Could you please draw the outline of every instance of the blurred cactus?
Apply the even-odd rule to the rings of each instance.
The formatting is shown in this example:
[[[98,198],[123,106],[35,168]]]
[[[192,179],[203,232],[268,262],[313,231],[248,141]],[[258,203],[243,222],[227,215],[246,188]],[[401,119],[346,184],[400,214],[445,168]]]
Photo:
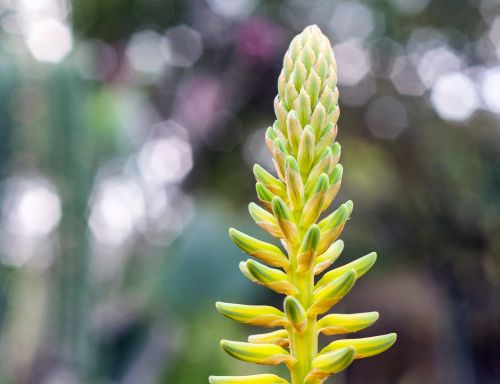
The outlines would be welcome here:
[[[257,194],[264,208],[252,203],[249,207],[250,213],[258,225],[275,237],[280,239],[286,253],[276,246],[256,239],[233,229],[229,231],[231,239],[244,251],[270,267],[253,260],[240,263],[240,271],[252,281],[286,295],[283,311],[269,306],[256,306],[217,302],[217,308],[223,315],[240,322],[252,325],[284,328],[270,333],[249,336],[248,343],[223,340],[220,345],[229,354],[238,359],[251,363],[272,365],[283,363],[289,368],[292,384],[319,383],[349,366],[354,359],[369,357],[385,351],[396,341],[396,334],[357,339],[336,340],[318,352],[318,335],[322,333],[328,335],[346,334],[358,331],[373,324],[378,318],[378,312],[351,314],[329,314],[318,320],[318,316],[327,312],[350,291],[356,280],[369,270],[375,262],[377,254],[371,253],[346,265],[331,270],[315,283],[315,277],[336,261],[343,249],[343,242],[338,238],[354,206],[350,200],[316,224],[322,214],[329,206],[339,190],[343,168],[339,163],[340,145],[335,142],[339,115],[336,64],[330,43],[317,26],[310,26],[294,38],[284,58],[284,67],[278,79],[278,94],[274,103],[277,120],[266,132],[266,143],[272,155],[278,179],[256,164],[254,171],[257,181]],[[209,380],[211,384],[251,383],[272,384],[285,383],[289,381],[272,374],[247,376],[211,376]]]

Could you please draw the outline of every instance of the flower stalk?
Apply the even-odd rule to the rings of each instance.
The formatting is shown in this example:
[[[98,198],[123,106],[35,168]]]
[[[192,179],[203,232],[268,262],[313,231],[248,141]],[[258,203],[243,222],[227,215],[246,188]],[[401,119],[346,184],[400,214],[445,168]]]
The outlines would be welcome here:
[[[254,203],[249,204],[250,215],[260,227],[281,241],[284,251],[277,246],[254,238],[231,227],[229,234],[235,245],[259,261],[251,259],[240,263],[240,270],[248,279],[286,296],[281,310],[273,307],[235,304],[218,302],[215,307],[224,315],[234,320],[247,324],[279,329],[266,333],[249,336],[248,342],[221,341],[221,346],[229,354],[238,359],[251,363],[271,365],[284,364],[289,368],[291,384],[317,384],[348,367],[354,359],[369,357],[384,351],[394,344],[397,335],[391,334],[366,338],[337,339],[318,352],[318,334],[337,335],[357,332],[373,324],[379,317],[377,312],[350,314],[325,314],[348,293],[358,279],[372,267],[376,260],[376,253],[371,253],[354,261],[324,273],[343,252],[344,243],[338,239],[353,209],[353,203],[349,200],[320,220],[321,215],[329,208],[340,187],[343,169],[339,162],[341,147],[335,140],[339,115],[336,64],[330,43],[317,26],[310,26],[293,39],[284,57],[283,68],[278,80],[278,94],[274,102],[276,121],[266,132],[265,140],[273,159],[277,176],[273,175],[259,165],[255,165],[256,191],[262,207]],[[253,383],[258,384],[281,384],[290,382],[273,374],[243,376],[210,376],[209,381],[213,384]]]

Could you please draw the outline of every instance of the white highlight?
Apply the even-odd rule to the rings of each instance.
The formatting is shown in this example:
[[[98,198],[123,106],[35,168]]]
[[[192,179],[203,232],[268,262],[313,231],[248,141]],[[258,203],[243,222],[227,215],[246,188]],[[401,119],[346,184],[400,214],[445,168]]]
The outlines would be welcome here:
[[[479,106],[479,99],[476,88],[470,78],[459,72],[456,72],[444,75],[439,78],[432,90],[431,97],[432,104],[439,116],[446,120],[457,121],[464,121],[470,118]]]

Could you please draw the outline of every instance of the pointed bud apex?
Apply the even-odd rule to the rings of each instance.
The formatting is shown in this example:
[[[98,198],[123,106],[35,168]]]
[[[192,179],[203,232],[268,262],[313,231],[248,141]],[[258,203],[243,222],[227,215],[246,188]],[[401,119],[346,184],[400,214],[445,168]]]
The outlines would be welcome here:
[[[301,126],[305,127],[310,119],[311,113],[311,101],[309,96],[304,89],[301,89],[298,97],[294,100],[293,105],[293,109],[296,110],[298,115]]]
[[[300,59],[301,61],[304,65],[308,73],[310,71],[316,60],[316,56],[314,50],[313,52],[312,48],[306,45],[302,51],[301,52]]]
[[[285,99],[286,95],[286,87],[287,81],[286,76],[284,70],[282,70],[278,78],[278,95],[280,99],[280,100],[285,108],[286,110],[286,104],[282,103]]]
[[[288,332],[284,329],[279,330],[261,334],[250,335],[248,338],[248,342],[256,344],[274,344],[278,345],[282,347],[287,347],[289,344],[288,336]]]
[[[294,211],[302,208],[303,200],[303,185],[301,176],[299,168],[296,159],[292,156],[288,156],[286,159],[285,171],[285,175],[287,188],[287,193],[290,200],[291,207]]]
[[[323,211],[324,201],[327,194],[329,185],[328,178],[326,174],[322,174],[318,179],[309,196],[304,208],[300,223],[300,228],[306,228],[317,220],[322,212]]]
[[[350,365],[354,359],[355,353],[355,349],[351,347],[346,347],[336,351],[319,355],[313,359],[311,366],[312,368],[305,380],[305,384],[310,384],[322,381],[326,378],[342,371]]]
[[[285,164],[286,158],[289,154],[285,146],[280,140],[279,138],[275,138],[273,145],[273,161],[278,174],[281,180],[285,181]]]
[[[325,252],[321,254],[315,259],[315,263],[314,274],[317,275],[321,273],[335,262],[342,252],[344,247],[344,243],[342,240],[338,240],[331,244]]]
[[[286,350],[281,347],[274,344],[255,344],[243,342],[238,342],[226,340],[221,340],[221,347],[230,355],[240,360],[251,363],[269,365],[277,365],[281,363],[290,364],[294,359]]]
[[[287,240],[290,244],[294,245],[298,243],[300,234],[294,221],[293,216],[286,204],[281,198],[275,197],[272,202],[272,209],[277,223],[281,231],[284,235]]]
[[[287,52],[284,57],[283,66],[284,73],[287,80],[291,78],[290,77],[293,71],[294,67],[294,62],[292,58],[291,57],[289,52]]]
[[[275,113],[277,118],[278,124],[280,130],[285,136],[287,135],[286,128],[286,120],[287,112],[281,103],[278,96],[274,99],[274,105]]]
[[[249,204],[248,209],[251,216],[254,220],[256,224],[270,234],[275,237],[281,238],[283,235],[276,221],[274,216],[270,213],[253,202]]]
[[[333,335],[353,333],[364,329],[370,326],[378,320],[379,316],[378,312],[366,312],[368,313],[346,314],[331,314],[324,317],[318,321],[318,333],[322,333],[326,335]]]
[[[284,313],[276,308],[270,306],[254,305],[246,305],[220,302],[216,302],[216,309],[223,315],[231,319],[241,323],[264,327],[271,327],[286,326],[288,322]]]
[[[239,268],[242,274],[253,283],[259,283],[256,278],[252,275],[248,269],[247,262],[245,261],[243,261],[239,263]]]
[[[317,62],[314,64],[313,69],[317,74],[319,77],[322,83],[324,83],[326,79],[326,75],[328,70],[328,64],[323,55],[319,55]]]
[[[255,164],[253,168],[253,171],[257,181],[261,182],[265,187],[273,193],[279,196],[286,198],[286,187],[283,182],[278,179],[259,165]]]
[[[288,111],[292,109],[296,100],[297,100],[299,94],[298,93],[293,83],[291,82],[287,82],[285,88],[285,95],[284,99],[285,103],[285,107]]]
[[[323,133],[321,135],[319,140],[316,140],[317,145],[316,143],[315,153],[320,153],[327,147],[328,147],[332,146],[336,137],[337,131],[337,127],[332,124],[325,124],[325,128]]]
[[[289,143],[293,153],[297,153],[302,132],[302,128],[298,119],[296,112],[292,110],[288,113],[286,121],[287,127],[287,131]]]
[[[268,267],[264,265],[253,260],[248,260],[246,261],[248,271],[258,283],[265,286],[274,291],[278,293],[289,295],[298,293],[296,289],[289,281],[287,275],[283,271],[276,269]]]
[[[388,334],[379,336],[355,339],[337,340],[331,343],[322,350],[320,354],[332,352],[347,347],[352,347],[355,351],[355,359],[370,357],[381,353],[385,351],[395,343],[397,336],[395,333]]]
[[[287,296],[284,301],[284,305],[285,313],[290,323],[295,329],[295,330],[301,334],[304,332],[307,326],[307,322],[306,313],[304,309],[300,303],[295,297],[291,296]]]
[[[277,138],[276,133],[275,133],[273,128],[272,127],[268,127],[265,134],[265,139],[266,145],[271,154],[273,153],[274,140]]]
[[[340,158],[341,152],[341,145],[337,142],[333,144],[331,148],[332,152],[333,160],[333,166],[335,166],[337,165]]]
[[[256,189],[257,195],[260,201],[265,205],[267,209],[271,209],[271,202],[275,195],[265,187],[262,183],[258,182],[256,184]]]
[[[209,384],[288,384],[288,381],[277,376],[272,374],[257,374],[259,375],[239,376],[209,376]]]
[[[307,78],[307,71],[305,65],[299,61],[298,60],[295,64],[294,69],[292,75],[293,82],[296,90],[299,91],[303,86]]]
[[[297,272],[303,272],[308,271],[313,265],[320,239],[320,231],[318,225],[312,225],[307,231],[302,241],[297,254]]]
[[[356,273],[354,270],[350,270],[320,289],[314,291],[313,304],[308,310],[308,315],[312,316],[315,315],[322,314],[328,311],[350,291],[356,280]]]
[[[240,249],[254,257],[270,265],[278,267],[287,267],[289,263],[287,258],[279,248],[273,245],[254,238],[239,231],[233,228],[229,229],[229,235],[231,239]]]
[[[318,252],[323,253],[329,247],[331,243],[335,241],[341,233],[348,218],[348,209],[346,204],[342,204],[338,209],[319,222],[319,226],[321,231],[321,239]]]
[[[305,89],[311,99],[311,108],[313,109],[318,104],[319,98],[319,94],[321,90],[321,80],[320,78],[312,68],[305,85]]]
[[[357,275],[357,279],[358,279],[368,272],[375,263],[378,255],[374,252],[372,252],[345,265],[334,269],[328,272],[320,279],[316,285],[317,289],[326,285],[343,274],[350,269],[355,270]]]
[[[298,156],[297,158],[300,170],[302,175],[307,175],[312,164],[314,159],[315,141],[314,131],[310,125],[307,125],[303,131],[300,140],[298,151]]]
[[[333,168],[333,160],[332,149],[327,146],[315,162],[316,163],[309,173],[305,187],[305,195],[306,199],[309,198],[313,188],[315,185],[319,176],[323,173],[329,174]]]
[[[326,113],[324,108],[322,104],[318,104],[315,108],[313,113],[311,117],[311,123],[310,123],[314,130],[316,138],[320,138],[323,132],[325,121]]]

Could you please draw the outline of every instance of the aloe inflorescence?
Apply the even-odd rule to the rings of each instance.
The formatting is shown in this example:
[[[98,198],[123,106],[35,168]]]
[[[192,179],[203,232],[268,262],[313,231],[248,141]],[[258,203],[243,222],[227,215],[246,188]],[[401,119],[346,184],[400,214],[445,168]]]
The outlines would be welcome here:
[[[248,342],[221,340],[221,347],[235,358],[251,363],[273,365],[284,363],[290,371],[292,384],[309,384],[322,383],[326,378],[343,370],[355,359],[373,356],[388,349],[397,340],[394,333],[375,337],[342,339],[333,341],[318,352],[318,334],[339,335],[356,332],[373,324],[379,317],[377,312],[350,314],[325,314],[348,293],[356,281],[372,267],[376,260],[376,253],[371,253],[352,262],[324,273],[321,278],[315,278],[330,267],[341,254],[344,244],[338,239],[353,209],[353,203],[349,200],[320,220],[320,216],[330,206],[340,187],[343,169],[339,162],[341,147],[335,140],[339,115],[336,64],[330,43],[317,26],[310,26],[293,39],[284,58],[284,65],[278,80],[278,94],[274,102],[276,121],[266,132],[265,141],[272,155],[278,178],[257,164],[254,168],[257,194],[262,206],[250,202],[249,208],[250,214],[257,224],[280,241],[286,252],[277,246],[254,238],[232,228],[228,233],[236,245],[254,258],[240,263],[240,270],[248,279],[286,296],[281,309],[263,305],[246,305],[218,302],[216,306],[219,312],[232,319],[247,324],[278,329],[271,332],[249,336]],[[209,380],[211,384],[226,384],[241,383],[268,384],[289,383],[273,373],[247,376],[211,376]]]

